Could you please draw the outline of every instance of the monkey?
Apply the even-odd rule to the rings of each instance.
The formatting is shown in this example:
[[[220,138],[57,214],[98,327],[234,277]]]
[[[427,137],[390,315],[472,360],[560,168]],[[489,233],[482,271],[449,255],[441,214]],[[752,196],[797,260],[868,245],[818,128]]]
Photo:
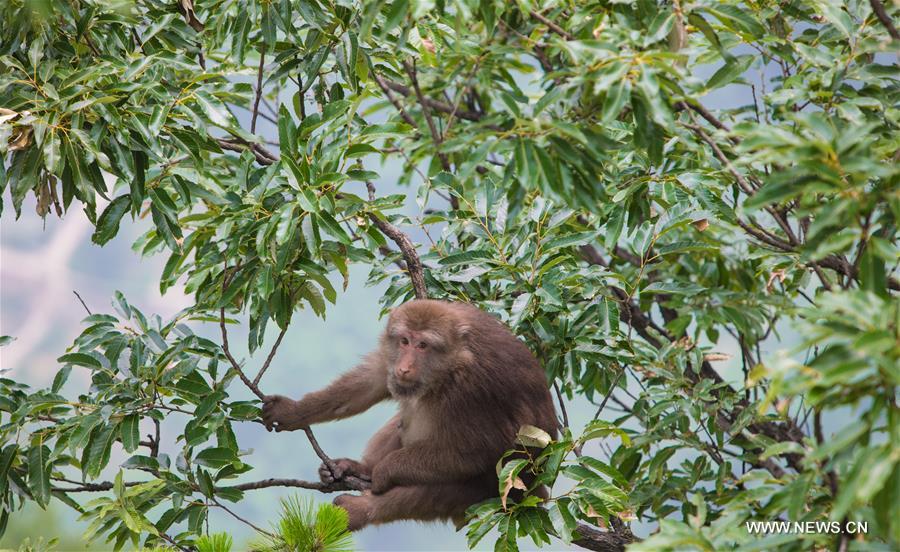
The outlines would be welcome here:
[[[263,398],[262,420],[268,430],[291,431],[358,414],[389,398],[399,402],[399,412],[370,439],[360,460],[339,459],[334,473],[324,464],[320,469],[320,478],[326,485],[349,474],[371,481],[371,489],[360,495],[342,494],[333,502],[347,511],[350,531],[398,520],[449,520],[461,527],[467,507],[499,495],[496,465],[506,451],[515,448],[515,436],[522,425],[534,425],[556,438],[557,420],[545,373],[530,350],[501,321],[476,307],[464,303],[422,299],[408,302],[391,311],[378,345],[357,367],[339,377],[324,389],[307,394],[298,401],[276,394]]]

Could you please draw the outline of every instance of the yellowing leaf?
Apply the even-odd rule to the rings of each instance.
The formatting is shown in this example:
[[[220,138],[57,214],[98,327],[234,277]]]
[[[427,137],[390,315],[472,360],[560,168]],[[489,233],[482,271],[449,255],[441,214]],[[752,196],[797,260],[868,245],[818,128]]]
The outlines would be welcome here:
[[[516,442],[525,446],[543,448],[547,446],[552,440],[551,436],[545,431],[537,427],[530,425],[523,425],[519,430],[516,437]]]

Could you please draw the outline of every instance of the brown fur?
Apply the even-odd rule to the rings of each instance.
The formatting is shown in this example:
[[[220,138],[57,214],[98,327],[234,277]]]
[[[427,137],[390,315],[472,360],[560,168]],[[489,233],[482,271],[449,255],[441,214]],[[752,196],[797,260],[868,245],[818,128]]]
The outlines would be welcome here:
[[[278,395],[265,398],[262,418],[267,427],[279,431],[299,429],[320,422],[352,416],[389,397],[399,401],[400,412],[372,437],[360,462],[347,459],[338,460],[338,473],[320,469],[323,481],[330,482],[348,473],[372,479],[372,493],[339,496],[334,502],[348,510],[352,531],[371,523],[408,519],[425,520],[450,519],[460,523],[467,507],[498,494],[495,466],[505,451],[514,448],[515,435],[522,425],[535,425],[555,437],[557,422],[545,375],[529,349],[495,318],[468,304],[416,299],[397,308],[391,314],[377,350],[367,356],[363,363],[320,391],[310,393],[297,402]]]

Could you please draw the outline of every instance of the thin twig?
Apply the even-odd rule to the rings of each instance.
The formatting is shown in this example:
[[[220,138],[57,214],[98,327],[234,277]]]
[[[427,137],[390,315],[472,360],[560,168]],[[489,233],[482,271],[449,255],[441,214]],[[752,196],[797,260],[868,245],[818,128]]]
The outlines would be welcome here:
[[[562,427],[569,428],[569,420],[565,404],[563,400],[562,394],[558,384],[555,380],[553,383],[553,387],[557,396],[561,412],[562,418]]]
[[[626,367],[623,367],[617,375],[610,388],[599,406],[597,411],[594,416],[595,420],[599,417],[603,410],[616,388],[623,374],[625,373]]]
[[[422,100],[431,109],[449,114],[456,111],[456,117],[474,122],[478,122],[483,119],[483,115],[479,113],[467,110],[455,110],[453,105],[426,97]],[[411,88],[405,85],[386,79],[381,79],[386,87],[393,91],[408,97],[415,94]],[[500,127],[496,125],[488,125],[489,128],[500,130]]]
[[[453,123],[458,109],[462,101],[467,94],[467,91],[471,88],[467,83],[472,79],[479,68],[481,61],[480,57],[474,65],[472,69],[466,77],[461,89],[457,94],[457,98],[454,103],[454,111],[450,113],[448,120],[441,134],[442,141],[448,134]]]
[[[699,137],[710,146],[715,155],[732,175],[738,183],[742,191],[749,196],[755,195],[755,189],[733,165],[715,141],[707,135],[699,125],[693,125],[685,124],[686,127],[690,129]],[[788,239],[787,242],[767,232],[772,241],[767,240],[765,241],[787,250],[792,250],[795,245],[798,245],[797,240],[790,226],[781,214],[771,207],[765,208],[773,217],[785,233]],[[783,245],[776,245],[781,241]]]
[[[415,121],[406,111],[396,98],[394,97],[386,83],[377,73],[374,77],[376,82],[382,90],[385,95],[401,116],[408,124],[414,128],[418,126]]]
[[[240,521],[249,526],[258,532],[266,535],[274,539],[276,536],[272,533],[261,528],[257,526],[248,520],[243,518],[224,505],[213,497],[209,497],[212,503],[221,508],[232,516],[236,519]]]
[[[225,306],[220,307],[220,318],[219,322],[222,339],[222,348],[226,358],[244,383],[260,400],[264,399],[266,395],[262,393],[256,384],[247,377],[240,365],[230,352],[227,330],[225,320]],[[227,264],[223,273],[222,292],[223,296],[228,286],[228,279],[227,275],[228,269]]]
[[[77,297],[79,301],[89,316],[93,314],[91,311],[87,306],[85,302],[80,295],[76,290],[73,290],[73,294]]]
[[[535,19],[539,21],[548,27],[548,29],[567,40],[574,40],[574,36],[570,33],[566,31],[550,20],[536,11],[529,11],[530,15]]]
[[[422,109],[423,116],[426,122],[430,132],[434,146],[442,167],[445,171],[450,172],[451,168],[447,155],[441,151],[442,138],[436,127],[432,118],[431,113],[419,84],[416,71],[414,64],[404,61],[403,66],[413,85],[416,97]],[[456,110],[455,105],[451,114],[455,114]]]
[[[265,60],[265,46],[262,46],[260,53],[260,57],[258,69],[256,92],[254,104],[252,112],[251,125],[250,130],[251,134],[255,134],[257,119],[259,112],[259,108],[262,95],[263,85],[263,72]]]
[[[285,329],[280,333],[256,379],[252,381],[248,378],[239,364],[230,351],[227,329],[225,323],[225,306],[220,308],[220,327],[222,338],[222,349],[229,362],[244,383],[261,401],[267,396],[259,390],[258,383],[259,379],[271,363],[275,353],[285,333]],[[320,447],[310,427],[303,428],[303,429],[315,452],[326,465],[332,473],[336,473],[335,464]],[[351,476],[346,476],[342,478],[352,490],[365,490],[369,488],[369,483]],[[223,274],[222,293],[224,294],[230,279],[228,275],[228,268],[226,264]],[[235,275],[240,268],[239,264],[235,268]]]
[[[305,427],[303,430],[314,450],[319,457],[328,468],[332,475],[338,473],[334,462],[322,449],[319,445],[314,435],[309,427]],[[348,475],[345,475],[339,479],[343,481],[353,490],[363,491],[370,489],[370,483],[356,477]]]
[[[192,549],[183,546],[179,544],[170,536],[163,532],[158,532],[158,536],[164,540],[170,543],[170,544],[183,552],[191,552]]]
[[[718,129],[730,133],[731,129],[698,102],[681,101],[676,103],[675,107],[682,110],[687,109],[694,111],[702,117],[713,126]],[[736,137],[729,136],[729,140],[733,143],[737,144],[741,141]]]
[[[287,326],[281,330],[262,367],[253,380],[253,384],[257,385],[264,374],[269,367],[278,349],[287,330]]]
[[[556,381],[553,382],[553,387],[557,396],[561,412],[563,418],[562,423],[562,428],[568,429],[570,428],[568,415],[561,391]],[[583,448],[581,444],[576,444],[572,449],[576,457],[581,457]]]
[[[219,138],[215,140],[221,149],[239,152],[250,151],[254,156],[259,164],[267,166],[278,162],[278,156],[268,150],[262,145],[248,142],[240,138],[224,139],[226,138]]]
[[[223,342],[222,349],[227,359],[237,373],[240,378],[244,383],[260,400],[264,399],[266,395],[262,393],[256,384],[248,378],[230,351],[225,323],[225,307],[220,308],[220,326]]]
[[[691,130],[706,143],[710,146],[716,156],[719,160],[734,177],[745,194],[750,195],[754,194],[754,189],[741,173],[737,171],[730,161],[715,141],[706,134],[700,126],[696,124],[692,125],[685,124],[685,126]]]
[[[155,428],[155,435],[152,439],[152,445],[151,449],[150,456],[154,458],[158,457],[159,452],[160,436],[160,432],[161,426],[160,421],[154,418],[153,420]]]
[[[288,487],[301,488],[326,493],[342,491],[362,490],[348,483],[348,480],[353,478],[345,477],[332,483],[328,483],[282,478],[271,478],[254,482],[242,483],[227,488],[245,491],[262,489],[274,487]]]

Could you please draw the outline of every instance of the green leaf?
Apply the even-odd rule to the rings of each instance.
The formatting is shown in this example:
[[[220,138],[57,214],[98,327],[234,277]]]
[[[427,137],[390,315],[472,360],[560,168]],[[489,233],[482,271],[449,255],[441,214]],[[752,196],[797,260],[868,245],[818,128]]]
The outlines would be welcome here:
[[[45,141],[43,145],[44,163],[48,171],[58,175],[62,173],[62,157],[60,151],[60,141],[55,132],[51,132],[45,137]]]
[[[644,293],[661,293],[668,294],[691,295],[696,295],[704,291],[704,287],[688,282],[653,282],[641,290]]]
[[[125,194],[114,199],[105,209],[98,219],[96,229],[92,236],[92,242],[102,245],[111,240],[118,232],[121,219],[131,206],[131,194]]]
[[[71,371],[71,365],[67,364],[57,372],[55,376],[50,390],[54,393],[58,393],[66,382],[68,378]]]
[[[200,489],[203,495],[209,498],[213,498],[215,495],[215,489],[210,473],[201,468],[198,468],[197,473]]]
[[[331,214],[325,211],[321,211],[315,216],[321,228],[327,233],[341,242],[346,245],[350,245],[351,241],[350,238],[344,230]]]
[[[439,264],[446,266],[454,266],[468,264],[478,260],[488,260],[493,258],[494,254],[491,250],[470,250],[462,252],[448,255],[440,259]]]
[[[812,3],[816,10],[822,15],[849,40],[857,30],[851,17],[844,9],[843,3],[832,0],[820,0]]]
[[[89,368],[95,370],[103,369],[99,360],[90,355],[83,353],[68,353],[58,358],[57,362],[70,364]]]
[[[140,417],[136,414],[130,414],[124,418],[120,426],[120,436],[123,446],[128,453],[132,452],[138,448],[140,443],[139,424]]]
[[[131,469],[158,470],[160,466],[158,459],[152,457],[141,455],[133,455],[120,465],[122,468]]]
[[[725,64],[717,70],[707,82],[706,86],[707,90],[712,90],[729,84],[745,73],[756,57],[749,55],[743,55],[731,60],[727,60]]]
[[[99,476],[103,468],[108,464],[112,445],[117,434],[117,424],[110,424],[103,426],[98,426],[92,431],[90,441],[87,447],[84,449],[82,457],[82,473],[85,478],[95,478]]]
[[[44,509],[49,502],[51,495],[50,472],[51,467],[49,463],[50,452],[50,448],[42,444],[33,447],[29,450],[28,461],[28,485],[36,502]]]
[[[804,451],[803,447],[798,443],[792,441],[788,442],[779,442],[769,446],[766,449],[760,457],[761,461],[774,456],[785,454],[802,454]]]
[[[629,101],[631,93],[631,82],[626,78],[622,78],[612,85],[607,93],[604,101],[601,115],[601,119],[604,123],[608,123],[616,119],[624,107]]]
[[[569,499],[562,498],[551,503],[548,511],[550,520],[557,535],[566,545],[571,544],[577,527],[577,523],[574,517],[568,509],[567,506]]]
[[[598,233],[595,231],[591,231],[587,232],[582,232],[555,238],[546,242],[543,246],[543,250],[548,252],[557,249],[577,245],[583,245],[588,244],[596,238]]]
[[[14,443],[5,446],[0,453],[0,501],[5,497],[9,482],[8,475],[13,462],[15,460],[18,450],[18,445]]]
[[[231,449],[222,447],[214,447],[205,449],[196,455],[194,459],[195,463],[212,468],[219,468],[232,463],[238,461],[235,451]]]

